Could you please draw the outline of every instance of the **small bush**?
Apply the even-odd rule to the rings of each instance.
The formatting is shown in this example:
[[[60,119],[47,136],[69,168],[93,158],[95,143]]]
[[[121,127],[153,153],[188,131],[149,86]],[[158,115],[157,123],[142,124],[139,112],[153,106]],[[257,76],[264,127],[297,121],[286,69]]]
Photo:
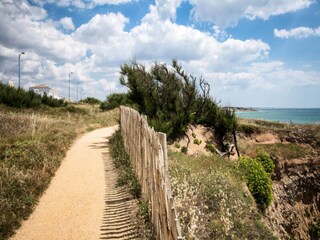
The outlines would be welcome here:
[[[247,184],[248,187],[258,206],[261,210],[265,210],[270,204],[272,200],[272,192],[271,181],[269,177],[262,164],[258,160],[247,157],[241,157],[239,164],[240,169],[244,172]]]
[[[122,105],[124,105],[128,103],[127,94],[123,93],[115,93],[108,96],[107,97],[106,101],[100,103],[100,109],[104,111],[113,109],[118,107]]]
[[[194,133],[192,133],[192,137],[195,138],[196,138],[196,134]]]
[[[194,139],[194,144],[199,145],[203,142],[202,141],[198,139]]]
[[[216,149],[214,145],[209,143],[207,143],[205,148],[211,152],[211,153],[215,154],[216,153]]]
[[[91,105],[96,104],[101,104],[101,101],[98,99],[91,97],[87,97],[87,98],[80,101],[81,102],[91,104]]]
[[[26,91],[22,89],[17,89],[6,84],[0,83],[0,103],[2,103],[8,106],[14,107],[17,108],[31,108],[38,107],[42,105],[46,105],[52,107],[59,107],[66,106],[66,103],[61,99],[56,99],[52,97],[45,94],[42,96],[33,92],[34,91]]]
[[[184,145],[181,149],[181,152],[185,154],[187,154],[188,150],[189,149],[185,146]]]
[[[256,157],[256,161],[257,159],[262,165],[267,173],[272,173],[275,167],[274,163],[273,162],[268,153],[264,152],[260,152]]]
[[[238,131],[241,132],[242,132],[246,135],[251,135],[255,133],[260,133],[261,131],[258,126],[251,125],[247,124],[242,124],[238,126],[240,127],[239,128]]]
[[[179,149],[180,148],[180,144],[179,143],[175,143],[175,147]]]

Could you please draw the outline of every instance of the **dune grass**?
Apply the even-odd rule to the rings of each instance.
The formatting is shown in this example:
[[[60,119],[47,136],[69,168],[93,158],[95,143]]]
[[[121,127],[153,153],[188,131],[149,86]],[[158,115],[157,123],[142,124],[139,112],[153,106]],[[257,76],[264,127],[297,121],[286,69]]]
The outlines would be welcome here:
[[[22,220],[28,218],[41,195],[48,186],[50,182],[71,144],[81,133],[95,129],[100,127],[109,126],[117,124],[118,110],[114,110],[109,112],[91,114],[90,112],[74,107],[68,107],[51,109],[47,107],[36,109],[20,110],[4,107],[0,111],[0,216],[0,239],[8,239],[20,225]]]
[[[252,197],[246,188],[242,173],[239,171],[236,163],[221,158],[217,155],[211,156],[197,155],[199,156],[189,156],[179,153],[169,152],[169,161],[170,174],[174,192],[176,206],[181,219],[183,234],[188,239],[192,239],[201,236],[201,239],[276,239],[271,232],[265,225]]]

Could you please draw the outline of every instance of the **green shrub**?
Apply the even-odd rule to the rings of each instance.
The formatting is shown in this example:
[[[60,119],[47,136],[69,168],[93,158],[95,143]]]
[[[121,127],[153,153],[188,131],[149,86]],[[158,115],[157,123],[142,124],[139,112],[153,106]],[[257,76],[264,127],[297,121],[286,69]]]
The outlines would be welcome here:
[[[256,156],[256,160],[258,160],[262,165],[267,173],[272,173],[275,167],[275,166],[269,154],[265,152],[261,152]]]
[[[255,133],[259,133],[261,132],[259,128],[259,127],[253,125],[245,124],[240,124],[238,128],[238,131],[242,132],[247,135],[251,135]]]
[[[202,141],[198,139],[194,139],[194,142],[193,143],[197,145],[199,145],[203,142]]]
[[[52,107],[59,107],[66,106],[66,103],[61,99],[56,99],[52,97],[45,94],[42,96],[33,92],[34,91],[26,91],[22,89],[17,89],[6,84],[0,83],[0,103],[2,103],[8,106],[14,107],[17,108],[29,108],[38,107],[42,105],[46,105]]]
[[[113,109],[118,107],[122,105],[126,105],[129,101],[128,102],[127,94],[123,93],[116,93],[108,95],[106,101],[100,103],[100,109],[104,111]]]
[[[258,160],[247,157],[241,157],[239,164],[240,170],[244,173],[248,187],[258,206],[261,210],[265,210],[270,204],[272,200],[272,190],[271,181],[269,177],[262,164]]]
[[[189,149],[185,146],[184,145],[181,149],[181,152],[185,154],[187,154],[188,150]]]
[[[192,137],[195,138],[196,138],[196,134],[194,133],[192,133]]]
[[[163,63],[155,63],[148,71],[144,65],[134,62],[131,65],[125,64],[121,66],[120,77],[120,83],[128,88],[127,98],[137,107],[139,112],[142,113],[148,117],[148,123],[158,131],[166,133],[169,140],[174,140],[184,135],[188,128],[189,124],[194,123],[201,115],[204,109],[204,106],[209,99],[209,84],[204,81],[204,79],[195,77],[186,73],[175,59],[172,61],[172,68]]]
[[[179,143],[175,143],[175,147],[178,148],[180,148],[180,144]]]
[[[312,224],[310,224],[309,231],[310,236],[312,240],[315,239],[320,239],[320,218],[318,218],[317,222]]]
[[[205,148],[211,152],[211,153],[215,154],[216,153],[216,149],[214,145],[209,143],[207,143],[205,147]]]
[[[81,102],[90,104],[94,105],[92,104],[101,104],[101,101],[98,99],[91,97],[87,97],[87,98],[80,101]]]
[[[119,177],[117,183],[118,186],[128,186],[130,192],[135,198],[139,198],[141,195],[141,187],[136,176],[130,160],[130,158],[125,149],[122,137],[120,132],[119,130],[114,133],[110,139],[110,155],[112,156],[113,162],[115,166],[119,173]]]

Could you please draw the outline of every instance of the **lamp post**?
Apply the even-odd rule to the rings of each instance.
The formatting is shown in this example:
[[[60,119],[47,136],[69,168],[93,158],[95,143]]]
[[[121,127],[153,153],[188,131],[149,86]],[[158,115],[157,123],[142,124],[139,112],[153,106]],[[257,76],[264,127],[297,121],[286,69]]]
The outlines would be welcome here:
[[[77,82],[77,102],[79,102],[78,95],[78,87],[80,83],[81,82]]]
[[[21,55],[25,54],[25,52],[21,52],[19,55],[18,60],[18,80],[19,78],[18,82],[19,80],[18,85],[18,89],[20,89],[20,61]]]
[[[84,89],[81,89],[81,99],[85,98],[84,97]]]
[[[70,98],[70,90],[71,86],[70,75],[74,73],[72,72],[70,72],[69,75],[69,103],[71,99]]]

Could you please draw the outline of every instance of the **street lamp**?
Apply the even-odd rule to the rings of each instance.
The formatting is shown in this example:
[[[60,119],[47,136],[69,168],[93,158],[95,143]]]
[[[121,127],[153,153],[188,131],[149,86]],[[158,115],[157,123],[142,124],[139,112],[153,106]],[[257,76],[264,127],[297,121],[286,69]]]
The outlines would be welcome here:
[[[78,87],[80,83],[81,82],[77,82],[77,102],[79,102],[78,95]]]
[[[72,72],[70,72],[69,75],[69,103],[70,101],[70,88],[71,86],[70,75],[74,73]]]
[[[81,89],[81,99],[85,98],[84,97],[84,93],[85,93],[84,89]]]
[[[18,85],[18,89],[20,89],[20,59],[21,55],[25,54],[25,52],[21,52],[19,55],[18,60],[18,77],[19,81]]]

